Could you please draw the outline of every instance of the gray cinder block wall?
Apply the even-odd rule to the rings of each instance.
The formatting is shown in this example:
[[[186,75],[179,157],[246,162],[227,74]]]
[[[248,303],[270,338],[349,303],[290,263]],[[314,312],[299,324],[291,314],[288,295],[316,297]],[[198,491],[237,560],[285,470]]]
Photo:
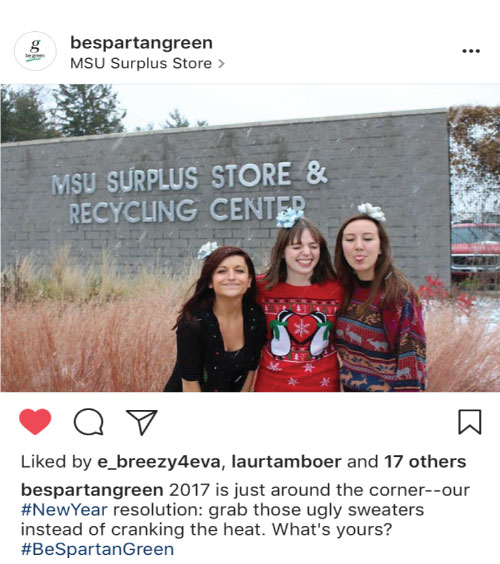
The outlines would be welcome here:
[[[333,249],[339,222],[356,212],[356,205],[367,201],[385,210],[396,262],[417,285],[430,273],[450,283],[450,204],[447,117],[446,109],[300,120],[134,133],[6,144],[2,145],[2,267],[31,252],[38,264],[49,265],[53,251],[65,244],[70,244],[72,257],[81,264],[100,263],[103,248],[109,252],[123,272],[134,272],[146,264],[172,269],[187,256],[195,256],[199,247],[209,240],[241,246],[257,258],[259,265],[271,248],[276,231],[274,216],[289,205],[305,206],[305,214],[319,225]]]

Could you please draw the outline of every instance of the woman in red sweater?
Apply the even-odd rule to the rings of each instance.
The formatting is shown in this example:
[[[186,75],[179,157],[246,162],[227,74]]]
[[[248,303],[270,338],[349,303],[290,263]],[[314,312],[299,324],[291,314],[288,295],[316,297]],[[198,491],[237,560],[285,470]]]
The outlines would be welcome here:
[[[258,300],[264,310],[268,331],[267,342],[263,350],[255,385],[255,392],[339,392],[338,361],[333,339],[337,312],[343,300],[343,290],[335,276],[330,255],[325,239],[317,227],[303,216],[303,212],[290,209],[286,212],[282,212],[277,218],[280,228],[271,253],[270,265],[264,275],[258,278]]]

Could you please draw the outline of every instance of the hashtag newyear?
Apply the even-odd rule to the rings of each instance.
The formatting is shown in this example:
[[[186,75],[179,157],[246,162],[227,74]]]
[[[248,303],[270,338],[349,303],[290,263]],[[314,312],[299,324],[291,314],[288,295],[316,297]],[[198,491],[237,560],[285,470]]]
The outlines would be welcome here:
[[[51,505],[43,503],[39,504],[33,503],[26,503],[22,506],[21,515],[26,516],[30,515],[37,516],[84,516],[104,516],[109,506],[101,505],[95,505],[91,506],[80,503],[79,504],[59,505]]]

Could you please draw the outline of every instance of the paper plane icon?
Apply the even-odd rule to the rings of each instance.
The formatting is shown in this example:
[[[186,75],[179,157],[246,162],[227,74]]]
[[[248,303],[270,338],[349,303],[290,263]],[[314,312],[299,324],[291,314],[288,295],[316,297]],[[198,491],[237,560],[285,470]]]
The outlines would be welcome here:
[[[143,436],[146,431],[158,412],[158,410],[126,410],[127,413],[137,421],[139,428],[140,435]]]

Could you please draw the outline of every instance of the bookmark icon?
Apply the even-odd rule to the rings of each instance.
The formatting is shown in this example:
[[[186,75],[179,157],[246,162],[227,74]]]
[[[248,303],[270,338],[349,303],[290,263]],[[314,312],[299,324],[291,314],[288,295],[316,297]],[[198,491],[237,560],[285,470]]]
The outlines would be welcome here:
[[[127,413],[137,421],[139,428],[140,435],[143,436],[146,431],[157,414],[158,410],[126,410]]]
[[[470,429],[480,435],[482,434],[482,411],[479,409],[462,409],[458,411],[459,418],[458,433],[459,435]]]

